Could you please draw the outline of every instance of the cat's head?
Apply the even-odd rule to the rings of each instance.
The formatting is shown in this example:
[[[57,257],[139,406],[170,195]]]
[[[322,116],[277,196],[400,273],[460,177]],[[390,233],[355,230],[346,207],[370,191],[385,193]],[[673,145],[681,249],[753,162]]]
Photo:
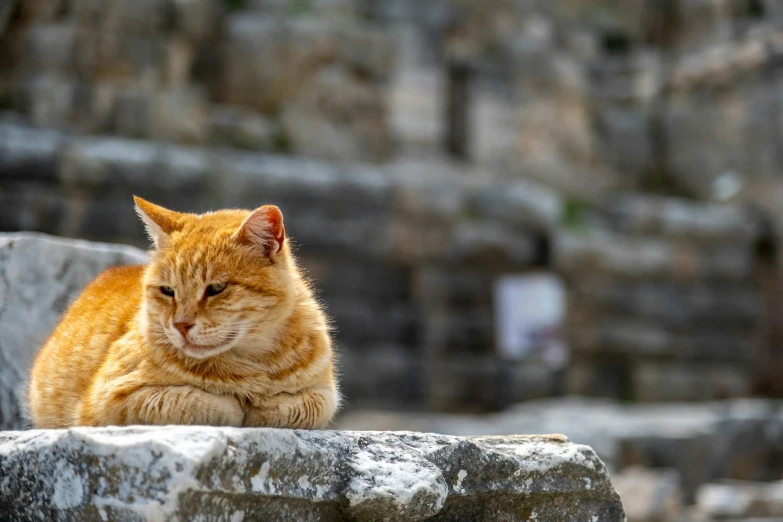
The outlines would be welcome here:
[[[197,215],[172,211],[135,197],[136,209],[146,227],[154,246],[144,280],[144,297],[147,337],[153,343],[195,359],[206,359],[239,347],[262,346],[269,343],[277,325],[282,321],[292,306],[293,282],[292,275],[293,265],[285,236],[282,214],[277,206],[267,205],[254,210],[224,210]]]

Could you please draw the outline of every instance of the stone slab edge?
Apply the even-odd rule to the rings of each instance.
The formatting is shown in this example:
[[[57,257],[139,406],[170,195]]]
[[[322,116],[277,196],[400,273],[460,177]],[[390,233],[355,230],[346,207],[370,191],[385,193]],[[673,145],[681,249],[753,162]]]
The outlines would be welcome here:
[[[228,520],[353,520],[357,521],[460,520],[510,520],[614,522],[626,520],[620,500],[611,484],[605,466],[590,447],[572,443],[561,435],[531,436],[461,437],[405,432],[308,431],[174,426],[164,427],[90,428],[0,432],[0,520]]]

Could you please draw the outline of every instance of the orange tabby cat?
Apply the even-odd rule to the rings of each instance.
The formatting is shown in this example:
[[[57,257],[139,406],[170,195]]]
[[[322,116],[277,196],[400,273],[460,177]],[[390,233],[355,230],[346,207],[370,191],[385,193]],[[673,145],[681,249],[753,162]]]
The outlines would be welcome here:
[[[29,392],[32,418],[37,428],[62,428],[77,425],[184,424],[318,428],[328,424],[339,404],[328,324],[307,283],[300,274],[285,238],[282,214],[276,206],[262,206],[254,211],[226,210],[199,215],[176,213],[135,197],[137,211],[144,222],[155,246],[148,266],[115,267],[101,274],[75,301],[41,351],[33,367]]]

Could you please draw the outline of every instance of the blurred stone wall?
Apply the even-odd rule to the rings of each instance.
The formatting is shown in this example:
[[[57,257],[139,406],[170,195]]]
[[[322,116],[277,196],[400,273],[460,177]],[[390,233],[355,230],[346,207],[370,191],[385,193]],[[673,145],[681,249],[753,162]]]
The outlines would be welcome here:
[[[26,114],[37,125],[70,129],[86,133],[105,133],[171,142],[232,146],[254,150],[302,153],[337,159],[384,159],[391,151],[385,90],[393,63],[393,51],[381,27],[369,27],[336,2],[259,2],[220,0],[20,0],[14,3],[5,32],[0,34],[0,106]]]
[[[131,193],[180,211],[200,211],[229,207],[252,208],[270,202],[280,206],[297,255],[310,274],[335,324],[344,390],[351,406],[430,407],[437,409],[495,409],[526,397],[547,395],[551,389],[551,375],[545,366],[523,361],[512,363],[502,359],[495,348],[492,312],[492,287],[496,276],[544,265],[548,254],[547,239],[561,212],[561,198],[537,185],[519,180],[501,183],[476,178],[458,179],[433,173],[427,163],[382,167],[344,166],[298,158],[173,145],[109,137],[81,137],[4,122],[0,129],[0,230],[37,230],[59,235],[147,246],[143,229],[133,209]]]
[[[641,196],[619,196],[612,199],[590,230],[565,230],[557,236],[556,267],[565,275],[569,291],[568,335],[572,356],[567,383],[568,392],[581,395],[594,395],[642,401],[709,400],[748,395],[755,390],[755,370],[763,343],[762,326],[763,308],[756,247],[760,232],[756,216],[741,207]]]
[[[384,406],[424,405],[439,409],[488,409],[558,390],[551,368],[538,361],[508,362],[497,354],[494,336],[493,287],[498,276],[543,268],[565,277],[569,303],[568,336],[573,351],[567,388],[573,392],[648,400],[736,396],[757,389],[759,368],[783,359],[779,247],[783,232],[778,63],[783,42],[783,10],[774,0],[432,0],[15,0],[0,7],[0,110],[13,114],[0,123],[0,230],[37,230],[73,237],[144,244],[128,195],[135,193],[182,211],[279,203],[302,256],[336,320],[349,399]],[[445,154],[447,70],[456,64],[469,71],[467,114],[468,162],[455,162]],[[756,247],[770,241],[770,258],[760,264]],[[767,383],[779,382],[782,370],[767,372]]]

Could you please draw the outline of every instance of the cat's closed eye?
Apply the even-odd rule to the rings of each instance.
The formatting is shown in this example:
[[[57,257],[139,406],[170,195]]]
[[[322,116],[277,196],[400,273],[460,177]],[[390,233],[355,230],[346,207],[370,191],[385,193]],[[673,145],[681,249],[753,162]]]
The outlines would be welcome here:
[[[164,295],[173,297],[175,295],[175,291],[173,288],[166,286],[161,286],[160,289],[161,293],[165,294]]]
[[[226,283],[213,283],[208,286],[205,291],[205,296],[209,297],[219,294],[224,291],[227,285]]]

